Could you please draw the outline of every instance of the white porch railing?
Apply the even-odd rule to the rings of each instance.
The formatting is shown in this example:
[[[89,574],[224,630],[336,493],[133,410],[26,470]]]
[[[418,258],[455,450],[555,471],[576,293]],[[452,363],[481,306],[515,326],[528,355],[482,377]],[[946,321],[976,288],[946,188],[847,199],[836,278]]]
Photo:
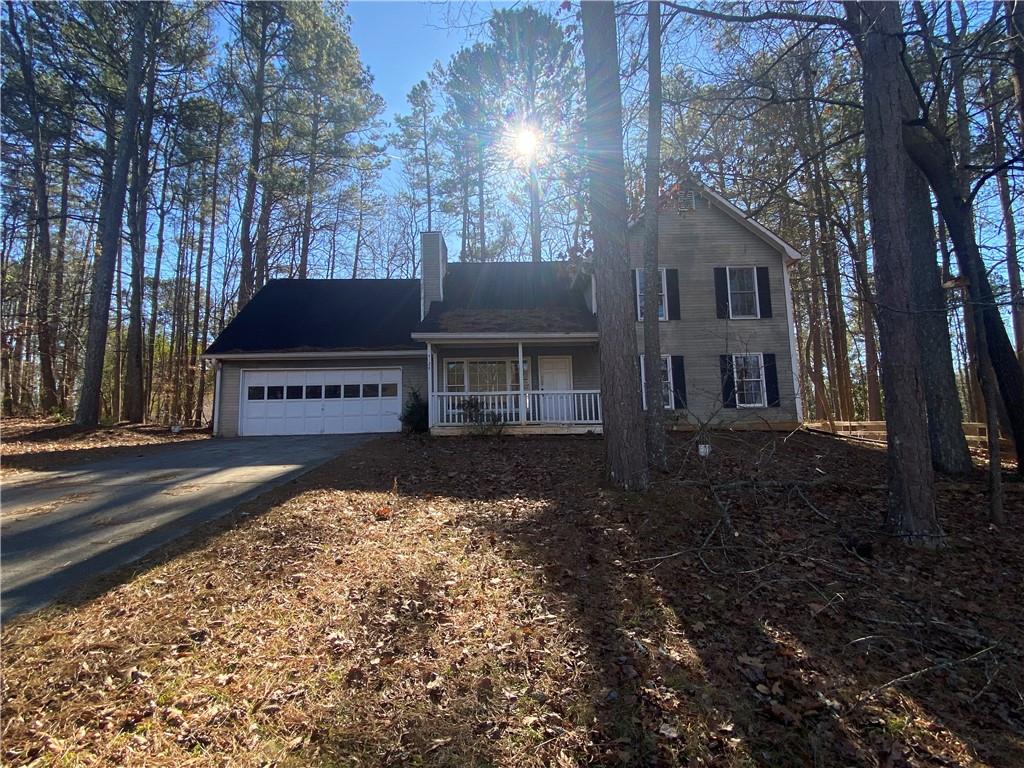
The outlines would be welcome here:
[[[492,392],[456,392],[434,393],[431,408],[432,423],[440,426],[515,424],[554,424],[597,425],[601,423],[601,403],[599,390],[573,390],[569,391],[527,391],[523,393],[516,391]]]

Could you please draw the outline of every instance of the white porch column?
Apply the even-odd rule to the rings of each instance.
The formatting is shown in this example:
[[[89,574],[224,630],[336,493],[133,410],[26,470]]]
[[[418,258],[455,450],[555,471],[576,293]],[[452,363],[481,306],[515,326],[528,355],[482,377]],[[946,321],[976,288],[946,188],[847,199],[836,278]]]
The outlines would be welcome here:
[[[521,340],[518,344],[518,358],[519,380],[519,398],[520,424],[526,424],[526,405],[525,392],[524,369],[523,346]]]
[[[428,389],[427,393],[428,411],[428,428],[432,427],[434,423],[435,400],[434,395],[434,371],[432,347],[429,341],[427,344],[427,381]]]

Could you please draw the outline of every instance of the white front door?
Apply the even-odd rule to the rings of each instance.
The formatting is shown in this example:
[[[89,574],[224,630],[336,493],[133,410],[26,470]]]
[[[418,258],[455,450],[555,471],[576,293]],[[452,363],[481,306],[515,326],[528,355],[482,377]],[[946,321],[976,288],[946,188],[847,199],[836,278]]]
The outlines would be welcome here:
[[[539,420],[547,422],[573,422],[572,369],[572,356],[540,356],[538,363],[538,378],[539,390],[543,393],[539,397]]]

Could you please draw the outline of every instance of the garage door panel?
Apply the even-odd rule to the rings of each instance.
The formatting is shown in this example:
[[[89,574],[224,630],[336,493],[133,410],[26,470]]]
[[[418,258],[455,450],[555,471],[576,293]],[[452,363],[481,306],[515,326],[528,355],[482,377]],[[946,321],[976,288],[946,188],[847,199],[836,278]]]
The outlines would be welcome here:
[[[247,435],[325,434],[399,431],[401,427],[399,417],[401,409],[401,370],[393,368],[373,369],[340,369],[301,369],[244,371],[241,382],[242,407],[240,417],[240,434]]]

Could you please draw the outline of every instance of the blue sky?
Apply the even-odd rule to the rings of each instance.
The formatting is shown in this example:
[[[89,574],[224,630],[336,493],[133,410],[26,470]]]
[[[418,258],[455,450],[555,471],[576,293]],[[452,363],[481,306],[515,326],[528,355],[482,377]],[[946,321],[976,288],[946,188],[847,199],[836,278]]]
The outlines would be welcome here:
[[[475,41],[481,32],[481,25],[493,8],[521,4],[514,2],[413,2],[382,0],[355,0],[349,4],[347,11],[352,20],[351,37],[359,50],[361,59],[374,76],[374,87],[387,104],[383,117],[392,123],[396,112],[403,112],[407,109],[406,95],[416,83],[425,78],[436,60],[446,62],[462,47]],[[390,176],[393,181],[397,164],[393,163]]]
[[[386,2],[379,0],[361,0],[348,5],[348,13],[352,20],[351,37],[359,49],[362,61],[369,67],[375,78],[375,90],[387,101],[386,118],[391,121],[395,112],[404,110],[406,96],[412,86],[425,77],[437,59],[445,61],[467,40],[465,30],[446,29],[446,11],[444,3],[415,2]]]

